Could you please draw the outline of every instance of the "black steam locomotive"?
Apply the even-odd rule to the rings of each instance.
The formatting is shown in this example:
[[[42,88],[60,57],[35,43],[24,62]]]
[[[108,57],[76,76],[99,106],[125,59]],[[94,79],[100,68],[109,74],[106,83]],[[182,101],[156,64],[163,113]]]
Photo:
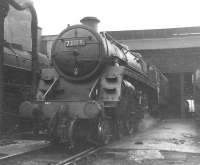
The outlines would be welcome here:
[[[94,17],[86,17],[81,20],[82,25],[76,25],[67,27],[57,38],[54,43],[52,49],[52,62],[53,66],[42,70],[41,77],[38,85],[37,102],[33,103],[24,103],[21,107],[21,116],[28,117],[47,124],[48,126],[48,133],[52,141],[63,142],[70,142],[73,146],[78,140],[83,139],[96,143],[101,143],[106,144],[112,139],[119,138],[124,135],[133,133],[136,129],[139,121],[142,118],[145,111],[153,112],[157,106],[166,104],[167,90],[167,78],[155,67],[146,63],[140,54],[130,50],[126,46],[115,41],[109,34],[104,32],[98,33],[96,29],[99,20]]]
[[[1,19],[0,20],[1,31],[0,40],[0,53],[1,57],[0,72],[1,70],[0,77],[1,84],[0,91],[0,108],[0,124],[1,122],[0,128],[2,132],[9,132],[15,128],[17,123],[19,123],[19,105],[25,100],[31,100],[33,93],[33,87],[32,83],[36,81],[38,72],[42,67],[46,68],[49,64],[49,60],[46,55],[37,52],[37,33],[38,29],[37,22],[37,16],[33,6],[29,2],[19,5],[15,0],[11,0],[7,1],[0,1],[0,6],[1,10],[0,15]],[[33,69],[33,65],[35,68],[37,62],[37,70]],[[30,9],[28,10],[24,11],[26,9]]]
[[[4,79],[4,96],[3,100],[4,106],[3,116],[4,122],[5,123],[3,131],[7,131],[7,130],[12,128],[17,123],[18,119],[19,107],[22,102],[26,100],[31,100],[32,78],[32,70],[31,66],[32,62],[31,53],[27,51],[23,50],[22,46],[18,44],[16,44],[5,42],[4,45],[4,63],[3,67]],[[45,69],[48,65],[49,67],[49,62],[48,58],[44,55],[39,53],[38,57],[40,62],[40,69],[44,67]]]

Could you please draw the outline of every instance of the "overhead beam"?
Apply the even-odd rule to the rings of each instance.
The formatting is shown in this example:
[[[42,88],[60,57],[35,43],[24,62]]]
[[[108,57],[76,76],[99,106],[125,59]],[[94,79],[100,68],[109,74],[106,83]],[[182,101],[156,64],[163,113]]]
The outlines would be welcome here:
[[[120,40],[118,41],[128,46],[130,48],[128,49],[140,50],[144,50],[149,49],[147,50],[154,49],[169,49],[182,48],[199,47],[200,47],[200,35],[196,35],[198,36],[187,36],[183,37],[167,38],[162,38],[144,39],[136,39],[124,40]]]

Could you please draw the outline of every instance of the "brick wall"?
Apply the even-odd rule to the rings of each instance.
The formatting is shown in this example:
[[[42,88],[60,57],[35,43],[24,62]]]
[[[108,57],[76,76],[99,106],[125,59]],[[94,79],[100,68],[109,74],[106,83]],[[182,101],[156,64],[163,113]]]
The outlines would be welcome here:
[[[200,67],[200,48],[184,48],[180,49],[172,49],[152,50],[139,50],[139,52],[143,55],[144,59],[157,66],[162,72],[167,73],[178,73],[189,72],[193,72],[198,68]]]

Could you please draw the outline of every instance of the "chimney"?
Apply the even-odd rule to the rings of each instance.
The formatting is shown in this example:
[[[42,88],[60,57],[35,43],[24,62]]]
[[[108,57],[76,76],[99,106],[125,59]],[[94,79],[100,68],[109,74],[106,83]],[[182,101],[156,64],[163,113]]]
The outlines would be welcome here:
[[[98,23],[101,21],[95,17],[84,17],[84,18],[79,21],[82,23],[82,24],[87,26],[93,29],[94,31],[98,32]]]

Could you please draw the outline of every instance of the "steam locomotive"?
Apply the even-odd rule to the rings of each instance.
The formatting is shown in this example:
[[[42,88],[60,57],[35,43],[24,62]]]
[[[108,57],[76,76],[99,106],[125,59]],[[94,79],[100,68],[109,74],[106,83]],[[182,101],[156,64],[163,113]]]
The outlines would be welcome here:
[[[47,56],[37,52],[38,48],[37,46],[38,38],[37,14],[32,4],[28,2],[24,3],[24,0],[20,0],[23,4],[19,4],[14,0],[10,0],[8,1],[4,0],[0,2],[0,6],[1,10],[0,15],[1,19],[0,20],[0,53],[1,57],[0,74],[0,85],[1,83],[0,92],[0,115],[1,113],[0,122],[0,128],[3,133],[13,132],[13,129],[20,128],[15,125],[19,125],[20,119],[19,114],[19,105],[25,100],[31,100],[34,94],[35,90],[35,84],[39,70],[43,67],[47,67],[49,63]],[[37,70],[32,68],[37,68]]]
[[[5,41],[4,46],[4,63],[3,67],[4,79],[4,99],[3,97],[4,107],[3,118],[5,123],[3,131],[6,131],[10,129],[15,126],[18,121],[18,118],[16,118],[18,115],[18,109],[21,103],[26,100],[31,100],[31,94],[32,76],[31,78],[32,72],[32,60],[31,53],[27,51],[26,52],[20,44],[9,43]],[[43,54],[39,53],[40,69],[44,67],[45,68],[49,65],[49,61],[47,57]]]
[[[55,142],[69,142],[72,146],[82,139],[99,144],[107,144],[110,140],[118,138],[127,134],[131,134],[136,130],[138,122],[146,111],[150,113],[154,111],[158,105],[165,105],[166,103],[168,80],[156,67],[146,63],[140,54],[128,49],[125,45],[121,44],[112,38],[108,33],[104,32],[98,33],[97,28],[98,19],[94,17],[86,17],[81,20],[82,24],[78,25],[69,26],[58,36],[53,45],[52,50],[52,67],[42,69],[37,92],[37,101],[33,103],[27,102],[23,103],[20,109],[21,115],[39,122],[38,129],[42,128],[41,123],[47,126],[50,139]]]

